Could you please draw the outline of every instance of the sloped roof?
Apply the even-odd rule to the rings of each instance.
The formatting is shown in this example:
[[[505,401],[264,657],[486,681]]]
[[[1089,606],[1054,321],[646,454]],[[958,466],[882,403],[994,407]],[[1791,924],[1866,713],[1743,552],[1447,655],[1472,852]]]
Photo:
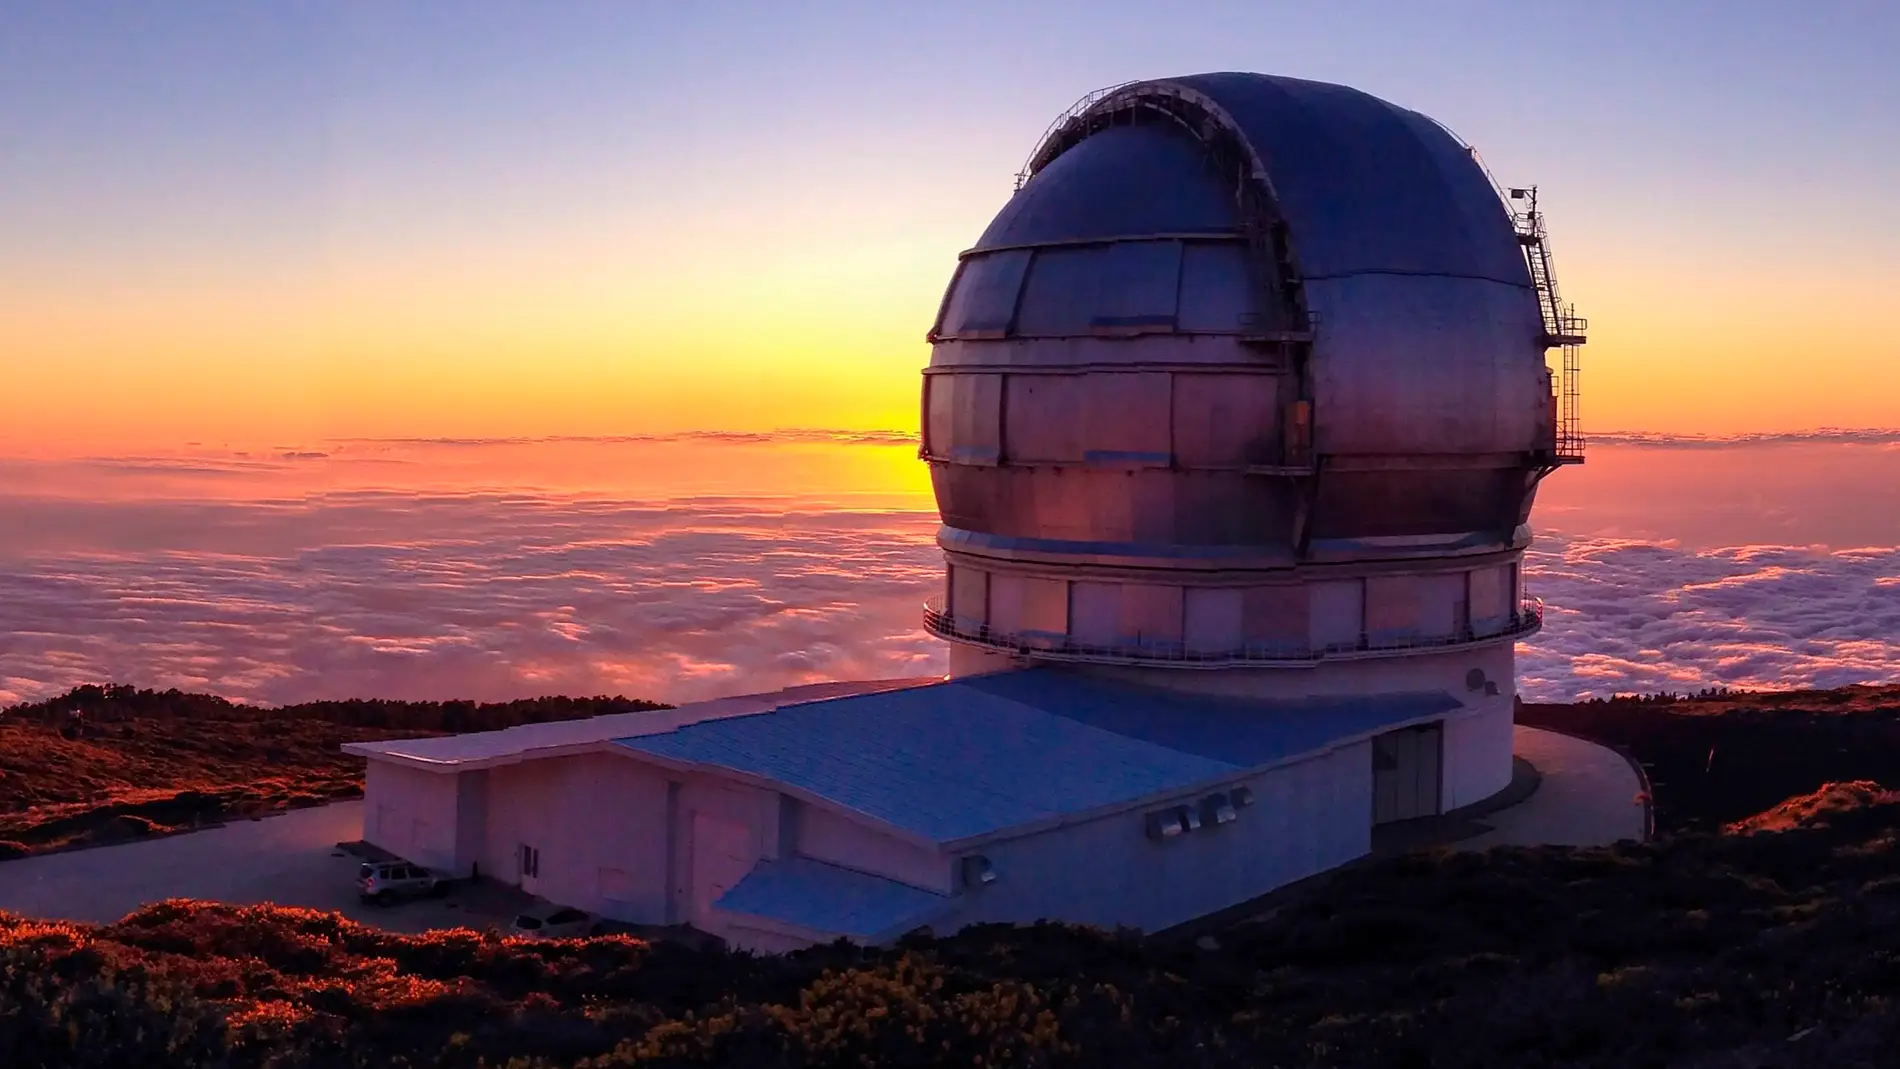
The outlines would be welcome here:
[[[428,738],[344,744],[343,752],[444,772],[464,771],[589,749],[620,738],[673,730],[696,721],[761,713],[784,705],[932,682],[936,677],[810,684],[764,693],[722,698],[665,709],[603,715],[581,719],[524,725],[498,730]]]
[[[949,897],[892,880],[799,856],[759,861],[751,871],[714,903],[716,907],[727,912],[751,915],[818,932],[870,940],[898,934],[927,922],[950,901]]]
[[[1281,702],[1191,696],[1093,679],[1054,669],[1036,669],[780,707],[768,714],[705,721],[665,732],[618,740],[616,745],[676,766],[723,770],[766,780],[941,845],[1068,819],[1174,792],[1186,791],[1461,707],[1444,692]]]

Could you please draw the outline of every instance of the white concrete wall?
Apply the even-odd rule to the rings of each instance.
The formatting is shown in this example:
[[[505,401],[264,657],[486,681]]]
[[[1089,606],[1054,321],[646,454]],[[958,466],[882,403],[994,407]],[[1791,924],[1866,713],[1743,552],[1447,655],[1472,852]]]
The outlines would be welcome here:
[[[869,873],[948,895],[954,890],[952,861],[940,852],[919,847],[816,806],[800,804],[796,806],[795,830],[791,838],[791,852],[854,870]]]
[[[1369,695],[1444,691],[1467,705],[1485,700],[1484,692],[1468,690],[1465,677],[1470,669],[1477,668],[1498,685],[1502,697],[1515,693],[1514,647],[1507,644],[1396,657],[1330,662],[1303,669],[1225,669],[1216,671],[1076,665],[1073,670],[1177,691],[1275,699],[1296,699],[1313,696]]]
[[[480,859],[481,873],[507,883],[520,883],[517,848],[524,843],[540,851],[540,870],[535,892],[554,902],[638,923],[666,923],[668,908],[667,778],[656,768],[615,754],[590,754],[529,761],[488,770],[485,844]]]
[[[457,866],[458,777],[455,773],[420,770],[386,761],[370,760],[366,772],[363,839],[409,861],[440,870],[455,871]]]
[[[780,814],[783,806],[778,792],[735,783],[715,776],[692,774],[683,777],[673,804],[674,833],[671,850],[672,885],[669,896],[669,915],[672,923],[690,923],[716,935],[726,936],[725,923],[718,915],[697,911],[694,882],[697,871],[703,874],[707,867],[695,858],[694,828],[697,814],[742,825],[746,830],[742,862],[781,856]]]
[[[1362,743],[1257,777],[1234,781],[1253,787],[1257,801],[1229,825],[1199,829],[1170,840],[1156,841],[1146,837],[1145,808],[984,847],[998,877],[994,884],[967,892],[964,905],[934,927],[941,934],[966,924],[994,921],[1027,922],[1044,917],[1107,927],[1164,928],[1231,906],[1364,855],[1370,848],[1371,809],[1370,752]]]
[[[1482,699],[1476,712],[1447,720],[1444,726],[1443,805],[1446,811],[1479,802],[1508,787],[1512,777],[1514,702],[1509,692]]]

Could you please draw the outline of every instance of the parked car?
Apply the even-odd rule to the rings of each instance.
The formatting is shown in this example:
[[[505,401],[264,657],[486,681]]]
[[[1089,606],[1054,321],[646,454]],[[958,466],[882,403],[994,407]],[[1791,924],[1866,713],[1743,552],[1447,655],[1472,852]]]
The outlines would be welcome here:
[[[598,919],[585,911],[561,906],[550,911],[540,911],[520,914],[514,920],[509,934],[526,939],[547,940],[585,937],[596,933]]]
[[[359,893],[364,900],[386,905],[398,899],[428,896],[446,890],[446,885],[438,875],[423,867],[406,861],[395,860],[379,862],[364,862],[359,869]]]

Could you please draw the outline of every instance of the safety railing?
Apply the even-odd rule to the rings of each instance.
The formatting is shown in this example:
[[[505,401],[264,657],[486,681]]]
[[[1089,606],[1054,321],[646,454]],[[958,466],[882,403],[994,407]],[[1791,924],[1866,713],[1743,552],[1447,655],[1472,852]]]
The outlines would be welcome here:
[[[1125,665],[1161,665],[1206,669],[1237,667],[1311,667],[1327,662],[1422,654],[1521,638],[1541,630],[1545,606],[1540,598],[1523,598],[1517,612],[1501,621],[1498,630],[1477,631],[1467,626],[1459,634],[1434,636],[1361,634],[1355,642],[1315,646],[1308,643],[1258,643],[1222,650],[1200,649],[1181,642],[1133,641],[1109,644],[1082,643],[1061,632],[1009,631],[953,617],[940,595],[925,602],[924,623],[927,632],[947,640],[1044,660]]]

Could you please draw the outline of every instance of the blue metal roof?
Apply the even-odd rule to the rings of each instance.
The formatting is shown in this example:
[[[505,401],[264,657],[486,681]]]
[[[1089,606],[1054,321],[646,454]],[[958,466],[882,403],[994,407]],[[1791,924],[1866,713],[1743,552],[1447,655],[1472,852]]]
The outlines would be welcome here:
[[[616,740],[620,746],[667,760],[715,767],[771,780],[939,843],[947,843],[1209,783],[1389,726],[1438,714],[1459,706],[1445,694],[1277,703],[1186,696],[1099,681],[1051,668],[782,707],[772,713],[701,722],[666,733]]]
[[[794,856],[776,860],[763,860],[714,903],[719,909],[767,918],[821,932],[868,939],[899,933],[928,922],[936,911],[950,900],[945,896],[885,878],[843,868],[804,857]]]

